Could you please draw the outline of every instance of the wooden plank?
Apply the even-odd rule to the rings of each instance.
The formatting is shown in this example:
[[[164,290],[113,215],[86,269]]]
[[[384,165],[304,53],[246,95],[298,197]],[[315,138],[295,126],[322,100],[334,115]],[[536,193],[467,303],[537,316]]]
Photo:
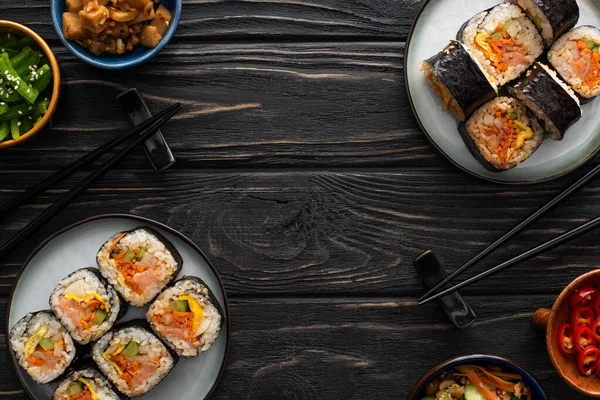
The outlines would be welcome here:
[[[172,171],[161,174],[126,170],[112,172],[3,262],[0,291],[6,295],[19,265],[33,248],[52,232],[85,218],[100,214],[122,212],[145,216],[165,223],[193,239],[214,262],[231,294],[265,295],[415,295],[423,291],[411,261],[424,250],[434,249],[448,269],[454,269],[559,192],[574,176],[537,187],[508,187],[489,184],[457,171],[357,172],[210,172]],[[597,245],[600,234],[597,230],[536,259],[519,265],[469,289],[469,293],[556,293],[578,275],[597,266]],[[589,219],[600,199],[600,183],[595,183],[477,267],[478,271],[496,264]],[[83,175],[79,175],[50,194],[40,198],[3,222],[0,241],[7,240]],[[38,172],[0,172],[4,188],[0,193],[0,203],[46,176]]]
[[[144,94],[152,109],[158,110],[178,100],[184,104],[184,110],[162,130],[179,158],[179,168],[287,166],[391,166],[409,168],[449,164],[430,144],[418,128],[410,108],[404,85],[402,63],[403,43],[325,43],[315,44],[283,43],[279,44],[178,44],[169,47],[147,65],[122,72],[104,71],[90,68],[63,51],[58,52],[65,84],[64,99],[69,106],[54,120],[54,130],[16,148],[3,151],[1,164],[10,168],[34,169],[64,165],[108,140],[128,127],[114,98],[128,87],[136,87]],[[144,168],[148,165],[143,155],[134,155],[124,165],[131,168]],[[22,157],[34,151],[36,157]]]
[[[285,398],[308,399],[403,399],[414,383],[430,368],[446,359],[463,354],[491,353],[509,357],[522,364],[531,371],[552,398],[563,399],[583,399],[558,378],[547,356],[543,337],[532,331],[531,318],[537,307],[551,303],[553,296],[505,296],[492,302],[489,297],[469,298],[479,315],[479,322],[464,332],[451,327],[439,309],[433,307],[417,308],[413,300],[405,298],[373,299],[231,299],[232,342],[227,370],[212,399],[281,399]],[[0,391],[14,393],[12,398],[24,399],[4,346],[6,338],[0,335],[2,373],[0,377]],[[0,318],[4,326],[5,312],[0,312]],[[1,299],[0,309],[5,308],[6,300]]]
[[[306,1],[298,0],[248,1],[184,0],[182,16],[176,39],[194,40],[253,39],[274,39],[289,38],[320,40],[324,38],[349,37],[360,38],[364,37],[384,39],[389,38],[406,38],[414,17],[424,0],[373,1],[367,2],[359,0],[330,0]],[[3,3],[2,18],[26,24],[47,38],[57,41],[50,19],[50,3],[36,0]]]

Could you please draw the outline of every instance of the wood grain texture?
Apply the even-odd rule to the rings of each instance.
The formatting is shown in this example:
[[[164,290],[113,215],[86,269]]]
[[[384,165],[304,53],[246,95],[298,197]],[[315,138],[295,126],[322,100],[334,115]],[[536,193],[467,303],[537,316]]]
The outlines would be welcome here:
[[[180,40],[271,39],[288,39],[321,40],[325,38],[355,38],[402,39],[406,38],[414,17],[424,0],[399,0],[395,1],[377,0],[238,0],[231,1],[207,0],[184,0],[182,16],[176,38]],[[22,23],[32,27],[46,39],[57,40],[50,18],[50,1],[25,0],[17,2],[8,2],[2,5],[2,18]]]
[[[416,381],[432,367],[446,359],[468,353],[492,353],[511,358],[525,365],[548,392],[551,399],[585,399],[568,388],[557,375],[545,353],[544,338],[533,331],[531,320],[536,308],[551,303],[553,296],[513,296],[501,302],[490,302],[488,297],[472,297],[468,299],[477,311],[480,320],[466,331],[455,330],[447,322],[440,309],[435,307],[417,308],[413,298],[350,299],[330,298],[270,300],[266,299],[231,299],[232,341],[228,364],[225,374],[212,399],[280,400],[285,399],[356,399],[403,399]],[[26,399],[12,370],[9,353],[3,348],[0,352],[0,364],[7,373],[0,374],[0,396],[10,394],[13,399]],[[0,300],[0,325],[4,325],[6,301]],[[0,346],[4,347],[7,338],[0,334]]]
[[[169,171],[163,174],[126,170],[113,171],[6,260],[0,290],[6,294],[19,264],[42,239],[54,231],[88,217],[105,213],[126,212],[156,219],[187,235],[204,250],[217,267],[230,294],[275,296],[336,294],[345,296],[416,295],[423,291],[411,261],[426,249],[433,249],[449,270],[457,267],[557,193],[568,180],[539,187],[513,189],[481,182],[457,171],[435,172],[435,186],[431,172],[215,172]],[[576,276],[597,266],[597,244],[600,232],[596,231],[535,259],[517,266],[468,289],[468,293],[506,294],[511,293],[557,293]],[[497,264],[589,219],[600,198],[600,185],[595,183],[478,266],[478,270]],[[6,240],[73,184],[79,176],[5,220],[0,240]],[[0,173],[0,181],[12,178],[13,189],[0,191],[2,202],[45,175],[41,173]]]
[[[168,47],[156,58],[144,66],[121,72],[102,71],[88,67],[62,50],[57,51],[65,83],[63,93],[66,106],[55,121],[51,132],[39,135],[18,148],[4,150],[0,162],[3,167],[23,169],[60,166],[72,161],[126,129],[127,124],[115,100],[116,96],[127,88],[137,87],[155,111],[177,101],[183,102],[184,110],[162,130],[179,160],[178,168],[234,167],[387,166],[410,168],[449,164],[433,148],[418,128],[411,111],[404,85],[402,63],[403,43],[278,43],[273,44],[177,44]],[[126,163],[128,167],[139,168],[148,166],[143,156],[134,156]],[[36,157],[22,157],[34,150]]]

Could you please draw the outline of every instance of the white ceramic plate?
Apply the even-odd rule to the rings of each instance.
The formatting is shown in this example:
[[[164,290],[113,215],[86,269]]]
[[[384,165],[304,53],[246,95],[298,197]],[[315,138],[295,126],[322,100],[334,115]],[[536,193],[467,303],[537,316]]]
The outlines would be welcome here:
[[[142,226],[149,226],[162,234],[177,248],[183,259],[183,267],[178,276],[187,275],[197,276],[206,282],[223,309],[225,320],[220,334],[214,345],[205,353],[197,357],[189,359],[181,358],[170,374],[156,387],[146,395],[138,398],[150,400],[170,399],[185,400],[197,400],[206,398],[216,386],[225,366],[229,343],[229,314],[227,301],[222,283],[214,267],[198,247],[182,234],[164,225],[145,218],[129,215],[107,215],[92,218],[70,226],[55,234],[39,246],[25,263],[14,286],[9,306],[8,325],[9,329],[28,312],[49,308],[48,300],[51,292],[61,279],[77,269],[89,266],[96,266],[95,256],[102,244],[114,233]],[[57,384],[40,385],[34,382],[12,357],[18,376],[29,395],[36,400],[50,400]],[[144,318],[147,308],[130,307],[122,321],[138,318]]]
[[[427,0],[417,17],[408,40],[405,58],[405,71],[408,94],[416,116],[423,130],[435,146],[452,162],[469,173],[488,180],[501,183],[537,183],[556,178],[574,170],[593,157],[600,149],[600,98],[583,106],[583,118],[570,128],[562,141],[547,140],[526,162],[511,170],[499,173],[488,171],[479,163],[469,151],[458,133],[456,120],[448,113],[442,110],[441,101],[433,92],[419,68],[420,62],[429,58],[444,48],[456,35],[463,23],[479,12],[501,3],[499,0]],[[578,0],[581,13],[578,25],[592,25],[600,28],[600,0]]]

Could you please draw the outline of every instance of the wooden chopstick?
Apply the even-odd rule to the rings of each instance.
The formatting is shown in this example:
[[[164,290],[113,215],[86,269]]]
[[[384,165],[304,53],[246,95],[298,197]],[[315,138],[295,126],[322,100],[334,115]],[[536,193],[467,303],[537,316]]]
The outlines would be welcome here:
[[[493,252],[526,228],[538,220],[544,215],[553,209],[559,204],[577,192],[600,174],[600,164],[576,182],[530,216],[517,225],[470,260],[443,280],[434,286],[418,299],[418,304],[425,304],[424,300],[435,293],[465,271],[469,269]]]
[[[133,128],[83,156],[74,162],[41,181],[24,192],[16,196],[4,204],[0,205],[1,214],[0,219],[4,218],[13,210],[19,207],[32,198],[45,191],[57,183],[65,179],[77,171],[89,165],[108,152],[132,137],[138,135],[152,125],[157,121],[167,121],[170,117],[164,120],[164,117],[180,107],[179,103],[170,106],[161,111],[151,118]]]
[[[74,199],[84,192],[115,165],[123,159],[136,147],[151,137],[160,126],[182,109],[181,103],[176,103],[172,109],[157,120],[153,118],[153,122],[142,131],[136,140],[104,163],[64,195],[55,203],[43,212],[0,248],[0,260],[48,221],[69,205]]]
[[[600,227],[600,216],[590,221],[551,240],[531,249],[524,253],[499,265],[468,279],[452,287],[435,294],[423,300],[418,302],[418,305],[422,305],[467,286],[487,277],[510,267],[518,263],[532,258],[544,252],[552,249],[593,230]]]

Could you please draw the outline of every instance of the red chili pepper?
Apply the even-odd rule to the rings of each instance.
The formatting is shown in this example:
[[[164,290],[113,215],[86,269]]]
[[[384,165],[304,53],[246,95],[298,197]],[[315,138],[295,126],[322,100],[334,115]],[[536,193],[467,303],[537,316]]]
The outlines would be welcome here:
[[[598,363],[600,360],[600,351],[595,347],[589,347],[585,349],[585,350],[578,354],[578,367],[582,374],[589,376],[598,370]]]
[[[558,329],[557,338],[557,344],[560,351],[565,354],[571,354],[575,353],[575,348],[573,338],[573,329],[571,324],[564,323],[559,325]]]
[[[574,329],[580,326],[584,326],[591,327],[594,320],[594,312],[592,308],[587,306],[581,306],[574,309],[572,316],[572,325]]]
[[[591,305],[594,310],[596,314],[596,315],[600,316],[600,296],[596,296],[596,297]]]
[[[598,291],[594,287],[590,286],[584,286],[576,291],[571,297],[569,302],[571,307],[574,308],[586,305],[591,304],[597,299]]]
[[[590,327],[585,326],[581,326],[576,328],[573,335],[573,340],[574,348],[576,352],[580,352],[588,347],[592,346],[596,346],[596,340]]]
[[[593,324],[591,328],[593,336],[597,343],[600,342],[600,317],[597,317]]]

